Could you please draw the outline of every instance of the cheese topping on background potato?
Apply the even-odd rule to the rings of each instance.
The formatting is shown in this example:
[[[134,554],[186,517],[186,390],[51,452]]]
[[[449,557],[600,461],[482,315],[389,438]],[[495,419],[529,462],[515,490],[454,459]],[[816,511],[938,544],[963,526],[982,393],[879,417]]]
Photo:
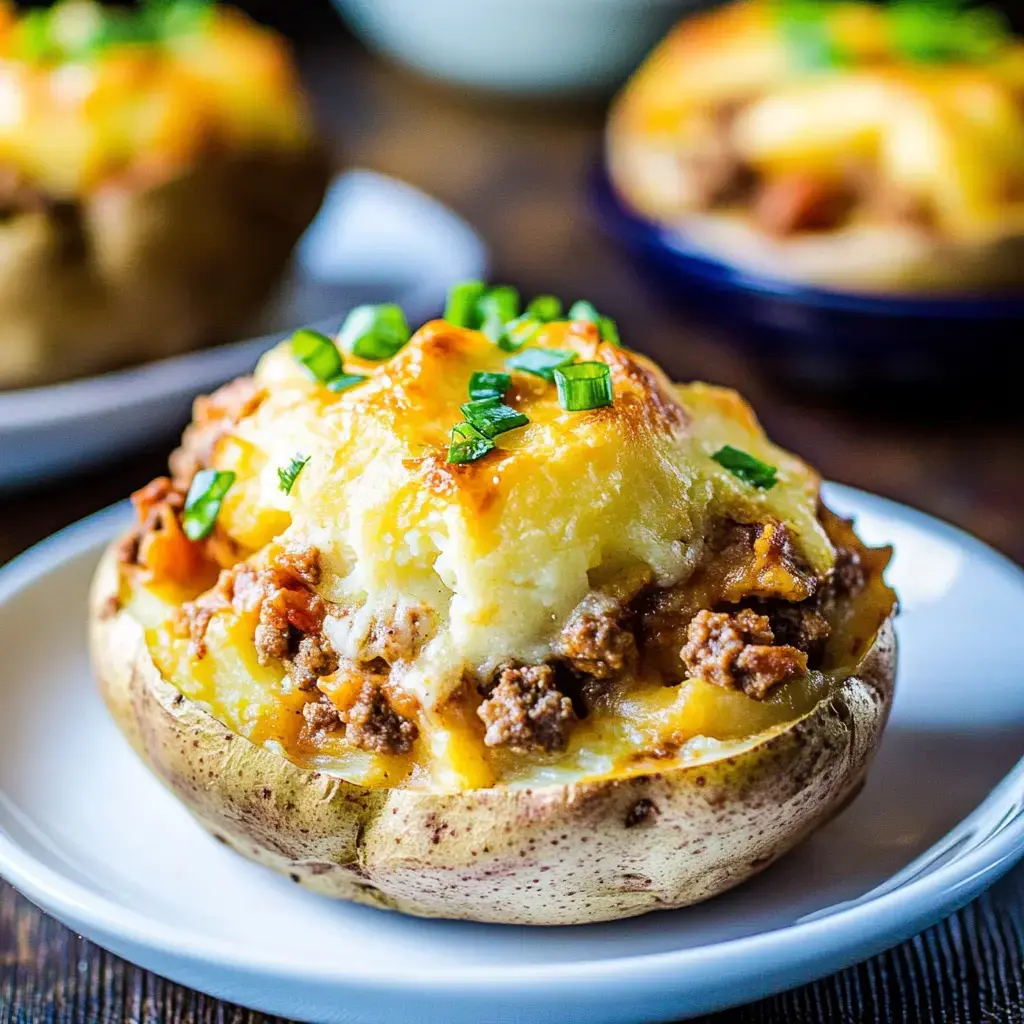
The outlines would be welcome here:
[[[286,44],[277,34],[258,26],[236,10],[194,0],[144,4],[140,12],[105,8],[88,0],[66,0],[47,12],[32,11],[18,19],[8,4],[0,3],[0,161],[19,184],[35,187],[56,198],[69,198],[110,181],[138,174],[146,181],[188,167],[202,154],[218,148],[301,147],[313,137],[308,112]]]
[[[967,12],[928,2],[884,5],[786,0],[750,0],[685,19],[642,66],[614,105],[609,126],[609,161],[615,181],[634,206],[651,216],[668,218],[718,205],[724,211],[749,211],[769,234],[849,225],[920,224],[946,238],[975,243],[1024,231],[1024,47],[999,25],[992,11]]]

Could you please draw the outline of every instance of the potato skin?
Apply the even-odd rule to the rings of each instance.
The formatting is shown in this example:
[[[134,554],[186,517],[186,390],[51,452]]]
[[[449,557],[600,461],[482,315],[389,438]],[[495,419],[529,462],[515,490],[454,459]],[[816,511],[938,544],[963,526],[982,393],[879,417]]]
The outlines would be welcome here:
[[[854,674],[804,717],[731,757],[656,774],[531,790],[493,789],[444,794],[401,790],[369,790],[314,771],[304,770],[230,732],[161,677],[147,650],[141,625],[118,606],[119,567],[112,547],[105,556],[93,584],[90,618],[91,649],[99,685],[109,709],[136,751],[214,836],[248,857],[323,895],[424,916],[539,925],[592,923],[688,905],[721,893],[763,869],[839,811],[860,787],[892,706],[896,639],[887,619]]]
[[[318,143],[294,150],[229,151],[209,156],[181,175],[146,184],[129,182],[108,184],[79,201],[14,212],[0,221],[0,389],[43,384],[180,353],[208,344],[234,340],[248,325],[274,287],[295,244],[320,205],[331,173],[327,154]]]

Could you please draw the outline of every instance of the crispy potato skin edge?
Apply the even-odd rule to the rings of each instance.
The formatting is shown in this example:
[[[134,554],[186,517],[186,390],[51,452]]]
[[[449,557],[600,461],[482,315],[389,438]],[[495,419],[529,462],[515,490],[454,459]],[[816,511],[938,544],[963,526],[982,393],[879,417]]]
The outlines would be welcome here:
[[[616,919],[695,903],[723,892],[762,870],[842,809],[859,789],[880,738],[892,703],[896,655],[891,619],[885,623],[852,677],[804,717],[737,756],[651,775],[530,790],[493,789],[450,794],[366,789],[295,765],[233,734],[161,677],[146,648],[142,626],[125,612],[110,609],[119,587],[119,565],[109,549],[95,577],[90,604],[90,641],[95,670],[106,705],[137,753],[218,840],[320,894],[421,916],[536,925],[576,924]]]

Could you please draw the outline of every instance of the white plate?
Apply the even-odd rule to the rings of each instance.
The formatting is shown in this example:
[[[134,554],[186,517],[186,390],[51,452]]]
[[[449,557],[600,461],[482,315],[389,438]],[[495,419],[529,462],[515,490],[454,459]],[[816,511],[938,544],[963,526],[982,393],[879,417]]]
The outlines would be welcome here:
[[[41,907],[110,950],[181,983],[271,1013],[315,1021],[453,1024],[486,1022],[635,1022],[672,1019],[750,1000],[833,971],[911,936],[979,893],[1024,853],[1024,766],[1015,766],[1024,738],[1024,574],[992,550],[949,526],[882,499],[834,486],[828,496],[839,511],[855,514],[866,539],[899,545],[890,578],[902,595],[900,674],[893,717],[867,786],[852,807],[779,864],[744,886],[698,907],[598,926],[538,929],[424,921],[320,899],[241,859],[209,837],[139,763],[104,712],[87,667],[84,610],[87,583],[102,546],[125,522],[125,508],[109,509],[46,542],[0,571],[0,871]]]
[[[366,170],[346,172],[334,181],[318,214],[297,246],[291,275],[263,315],[256,329],[260,337],[153,362],[134,368],[44,387],[0,392],[0,488],[34,482],[82,468],[168,436],[187,421],[193,397],[251,369],[261,353],[294,327],[330,319],[324,326],[336,327],[345,311],[362,302],[398,302],[414,325],[440,311],[448,288],[454,281],[484,277],[485,251],[482,242],[466,224],[443,205],[406,184]]]

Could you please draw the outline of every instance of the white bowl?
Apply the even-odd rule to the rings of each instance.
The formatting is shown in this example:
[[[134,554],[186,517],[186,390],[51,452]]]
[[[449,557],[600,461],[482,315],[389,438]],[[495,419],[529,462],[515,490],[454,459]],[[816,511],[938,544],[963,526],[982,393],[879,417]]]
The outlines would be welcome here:
[[[698,0],[332,0],[359,35],[372,46],[422,72],[452,82],[501,92],[531,95],[574,94],[609,91],[621,82],[686,9],[695,6]]]

